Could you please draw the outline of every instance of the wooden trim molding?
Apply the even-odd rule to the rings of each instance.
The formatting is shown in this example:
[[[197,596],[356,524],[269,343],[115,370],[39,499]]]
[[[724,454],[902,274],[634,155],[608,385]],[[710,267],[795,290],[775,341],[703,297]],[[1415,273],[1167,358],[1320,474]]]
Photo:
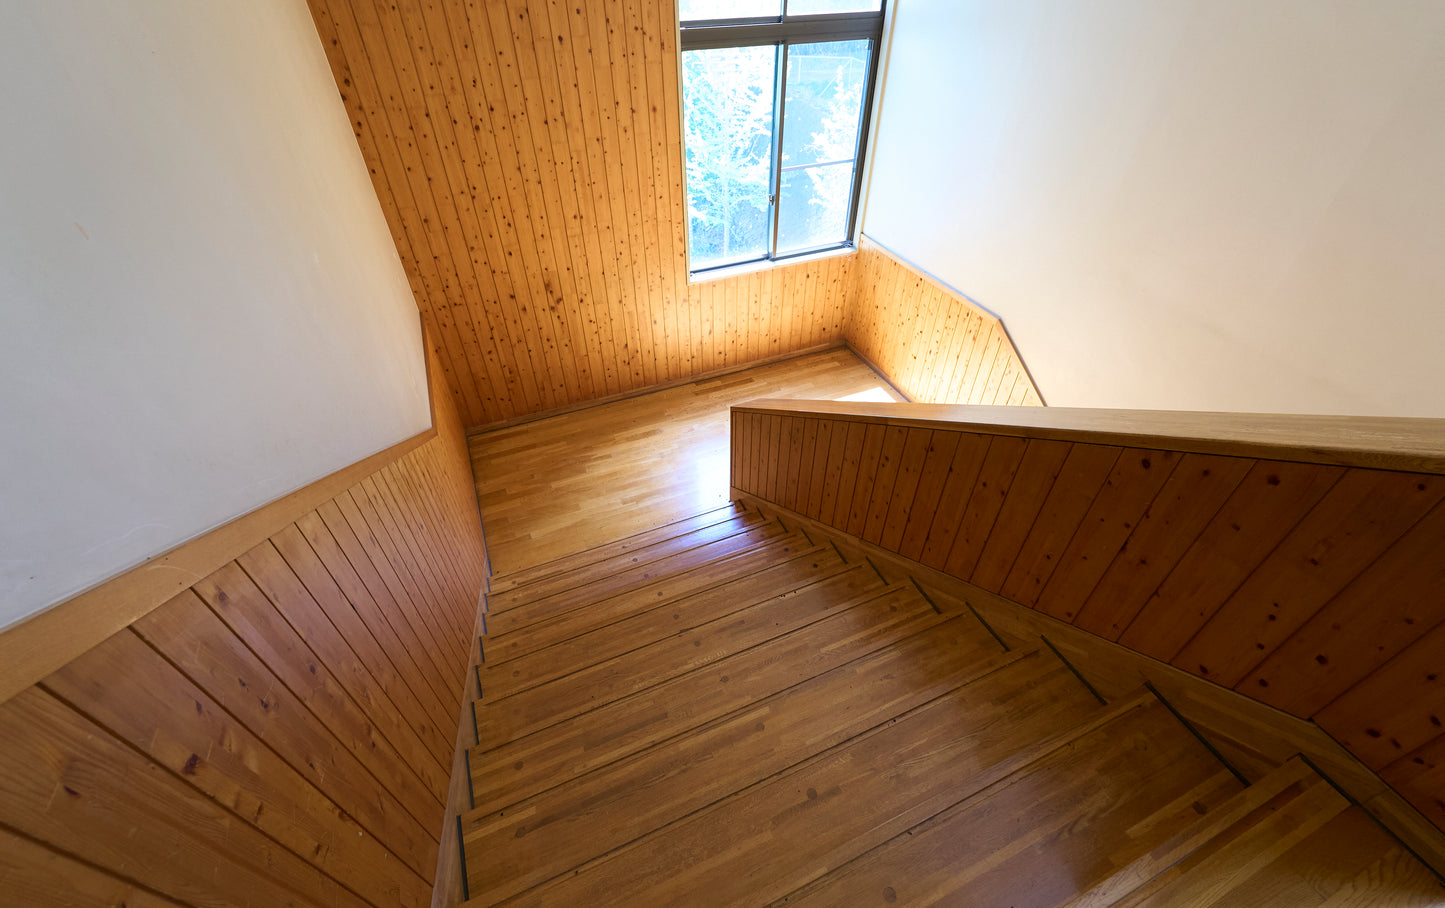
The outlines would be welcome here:
[[[432,387],[431,360],[424,352],[431,423],[428,429],[326,476],[179,545],[40,612],[0,633],[0,704],[138,620],[237,556],[272,536],[303,514],[316,508],[437,436],[436,401]],[[423,352],[428,348],[429,338],[423,326]]]
[[[1063,408],[1049,407],[810,401],[761,399],[733,406],[733,412],[819,418],[902,427],[976,432],[991,435],[1310,463],[1445,475],[1445,419]]]

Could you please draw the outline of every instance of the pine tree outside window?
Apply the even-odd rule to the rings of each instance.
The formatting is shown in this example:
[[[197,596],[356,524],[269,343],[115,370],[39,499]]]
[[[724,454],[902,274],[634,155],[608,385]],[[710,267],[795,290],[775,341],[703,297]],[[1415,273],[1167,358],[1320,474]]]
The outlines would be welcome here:
[[[881,0],[680,0],[685,168],[687,193],[689,265],[692,274],[748,263],[778,260],[852,245],[860,188],[860,159],[866,137],[883,20]]]

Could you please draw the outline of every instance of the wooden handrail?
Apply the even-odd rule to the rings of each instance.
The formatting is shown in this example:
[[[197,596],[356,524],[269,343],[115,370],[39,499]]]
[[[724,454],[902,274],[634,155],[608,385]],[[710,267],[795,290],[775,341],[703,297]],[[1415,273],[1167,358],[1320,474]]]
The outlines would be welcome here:
[[[925,428],[941,427],[984,434],[1076,442],[1436,474],[1445,474],[1445,419],[1039,407],[758,399],[733,406],[733,412],[799,416]]]

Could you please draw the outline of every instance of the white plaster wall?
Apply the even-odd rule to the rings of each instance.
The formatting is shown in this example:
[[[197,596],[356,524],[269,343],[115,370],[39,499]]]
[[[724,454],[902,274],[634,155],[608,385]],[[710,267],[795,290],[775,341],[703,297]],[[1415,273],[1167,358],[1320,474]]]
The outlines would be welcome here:
[[[1069,406],[1445,416],[1445,1],[1419,0],[894,0],[896,23],[884,90],[864,232],[1002,317],[1049,404]]]
[[[177,544],[427,428],[429,420],[417,311],[304,0],[105,0],[11,0],[0,6],[0,628]]]

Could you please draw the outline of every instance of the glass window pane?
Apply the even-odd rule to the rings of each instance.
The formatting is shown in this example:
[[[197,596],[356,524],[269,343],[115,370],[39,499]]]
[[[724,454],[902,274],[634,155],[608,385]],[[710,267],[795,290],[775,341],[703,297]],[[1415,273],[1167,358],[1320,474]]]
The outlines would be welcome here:
[[[848,12],[875,12],[881,9],[881,0],[787,0],[787,14],[795,15]],[[688,0],[684,0],[685,6]]]
[[[776,45],[686,51],[683,55],[684,119],[691,268],[697,270],[731,262],[762,258],[767,254],[770,235],[769,204],[774,113],[774,90],[777,55]]]
[[[854,165],[851,160],[843,163],[812,165],[783,173],[779,211],[777,254],[781,255],[819,246],[840,244],[847,239],[848,217],[851,204]]]
[[[679,15],[682,22],[711,20],[733,18],[754,18],[777,17],[781,16],[781,0],[679,0]]]
[[[824,244],[845,242],[852,199],[852,177],[857,150],[871,42],[867,39],[792,45],[788,48],[785,103],[783,113],[781,197],[779,201],[778,254]]]

